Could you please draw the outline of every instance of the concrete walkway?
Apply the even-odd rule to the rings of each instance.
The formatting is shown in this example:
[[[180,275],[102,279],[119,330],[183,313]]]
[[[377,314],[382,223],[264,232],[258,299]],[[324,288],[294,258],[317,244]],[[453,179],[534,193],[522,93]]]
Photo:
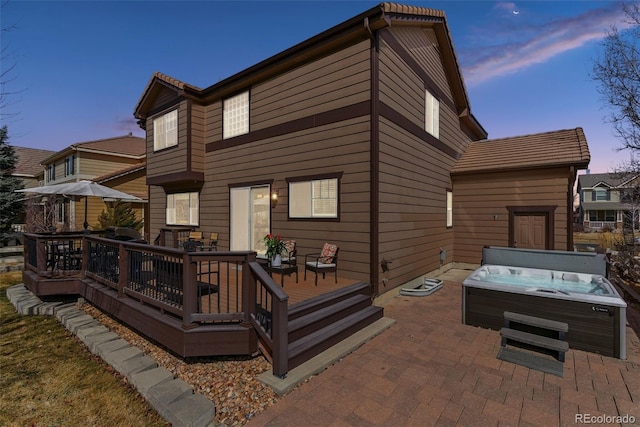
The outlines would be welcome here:
[[[250,421],[246,426],[430,426],[434,425],[497,426],[555,426],[588,423],[602,425],[640,425],[640,341],[631,329],[627,328],[628,359],[624,361],[576,350],[568,350],[562,378],[496,359],[500,344],[499,332],[461,324],[461,281],[471,272],[457,270],[439,276],[446,281],[442,289],[428,297],[393,297],[384,303],[386,317],[396,321],[388,330],[365,343],[351,354],[283,397],[274,405]]]

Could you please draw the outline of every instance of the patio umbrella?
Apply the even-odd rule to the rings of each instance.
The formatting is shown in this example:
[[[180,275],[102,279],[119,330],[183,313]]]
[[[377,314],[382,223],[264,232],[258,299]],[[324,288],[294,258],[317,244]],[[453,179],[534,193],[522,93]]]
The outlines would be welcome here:
[[[87,202],[89,196],[125,200],[143,200],[137,197],[88,180],[71,182],[16,190],[16,192],[34,193],[43,195],[47,194],[54,195],[85,196],[85,208],[84,229],[88,230],[87,211]]]

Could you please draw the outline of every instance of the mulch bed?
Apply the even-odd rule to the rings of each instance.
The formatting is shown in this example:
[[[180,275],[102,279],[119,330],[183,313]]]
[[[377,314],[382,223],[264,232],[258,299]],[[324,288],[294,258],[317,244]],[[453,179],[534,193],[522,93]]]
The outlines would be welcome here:
[[[254,416],[275,403],[279,396],[269,387],[257,380],[259,374],[272,369],[270,363],[260,356],[252,358],[220,357],[182,359],[159,347],[91,305],[83,304],[82,309],[108,328],[155,360],[159,365],[187,383],[198,393],[212,400],[216,406],[216,422],[230,426],[240,426],[246,424]]]

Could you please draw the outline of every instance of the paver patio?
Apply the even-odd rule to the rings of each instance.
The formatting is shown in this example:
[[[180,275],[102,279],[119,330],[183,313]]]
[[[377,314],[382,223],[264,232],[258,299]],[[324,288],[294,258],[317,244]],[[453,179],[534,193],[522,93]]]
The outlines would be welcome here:
[[[320,374],[312,378],[281,399],[273,406],[250,421],[247,426],[422,426],[445,425],[494,426],[500,425],[541,426],[576,425],[577,417],[618,416],[635,417],[635,425],[640,425],[640,339],[627,327],[627,361],[571,349],[567,352],[563,378],[499,360],[496,356],[500,346],[500,334],[496,331],[461,324],[461,282],[468,272],[458,270],[445,273],[441,278],[445,280],[444,288],[428,297],[397,296],[385,302],[385,316],[396,320],[396,324]],[[627,425],[615,419],[590,419],[591,424],[610,425]]]

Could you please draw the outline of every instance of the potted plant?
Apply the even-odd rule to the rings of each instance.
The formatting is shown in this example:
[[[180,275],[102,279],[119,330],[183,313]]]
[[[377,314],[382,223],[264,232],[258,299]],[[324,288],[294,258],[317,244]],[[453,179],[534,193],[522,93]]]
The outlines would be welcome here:
[[[281,254],[287,251],[285,243],[282,239],[280,235],[275,236],[270,233],[265,236],[263,240],[267,249],[266,254],[267,259],[270,261],[272,267],[279,267],[282,261]]]

